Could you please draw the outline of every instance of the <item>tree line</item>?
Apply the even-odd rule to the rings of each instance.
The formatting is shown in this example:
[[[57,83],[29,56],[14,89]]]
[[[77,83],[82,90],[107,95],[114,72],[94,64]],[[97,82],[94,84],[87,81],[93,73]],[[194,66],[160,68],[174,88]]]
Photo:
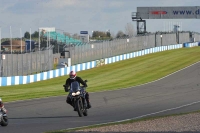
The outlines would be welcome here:
[[[40,32],[36,31],[35,32],[31,34],[31,38],[38,38],[39,37],[39,33]],[[24,38],[28,39],[29,37],[30,39],[30,34],[27,30],[24,34]]]
[[[110,30],[106,31],[107,32],[103,31],[94,31],[92,32],[92,36],[90,38],[98,39],[102,39],[100,40],[105,39],[116,38],[120,38],[129,36],[133,36],[134,35],[134,31],[133,27],[131,23],[127,23],[125,27],[125,32],[121,31],[123,30],[118,31],[116,35],[114,34],[116,33],[111,33]],[[39,37],[39,33],[40,32],[36,31],[35,32],[31,34],[31,38],[38,38]],[[78,34],[76,33],[73,35],[68,34],[64,33],[68,36],[76,39],[79,39]],[[24,38],[27,39],[29,39],[30,38],[30,34],[27,30],[24,34]],[[40,35],[43,36],[43,34]]]

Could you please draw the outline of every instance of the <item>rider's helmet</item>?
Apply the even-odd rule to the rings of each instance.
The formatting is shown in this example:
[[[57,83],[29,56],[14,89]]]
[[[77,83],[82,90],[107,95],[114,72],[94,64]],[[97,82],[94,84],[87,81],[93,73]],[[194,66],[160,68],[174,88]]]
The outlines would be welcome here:
[[[75,71],[71,71],[69,74],[70,79],[75,79],[76,75],[76,72]]]

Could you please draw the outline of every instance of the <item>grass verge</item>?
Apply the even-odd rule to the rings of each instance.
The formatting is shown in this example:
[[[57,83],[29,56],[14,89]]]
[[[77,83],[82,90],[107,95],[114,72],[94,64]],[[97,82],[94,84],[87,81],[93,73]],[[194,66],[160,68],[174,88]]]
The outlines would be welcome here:
[[[183,48],[179,49],[160,52],[138,57],[114,63],[99,67],[88,70],[78,72],[77,74],[83,78],[89,80],[88,85],[87,92],[94,92],[110,90],[114,90],[138,85],[153,81],[172,73],[194,63],[200,61],[200,47],[194,47],[192,48]],[[22,85],[8,86],[4,87],[0,87],[0,96],[3,100],[5,102],[38,98],[66,95],[62,86],[65,82],[65,81],[68,76],[64,76],[55,78],[43,81]]]

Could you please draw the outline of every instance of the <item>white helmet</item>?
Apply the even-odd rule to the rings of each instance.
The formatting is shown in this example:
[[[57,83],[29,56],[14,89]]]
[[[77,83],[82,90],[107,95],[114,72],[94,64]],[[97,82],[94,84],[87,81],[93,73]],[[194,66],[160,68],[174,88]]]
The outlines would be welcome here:
[[[2,101],[1,97],[0,99],[0,103]]]

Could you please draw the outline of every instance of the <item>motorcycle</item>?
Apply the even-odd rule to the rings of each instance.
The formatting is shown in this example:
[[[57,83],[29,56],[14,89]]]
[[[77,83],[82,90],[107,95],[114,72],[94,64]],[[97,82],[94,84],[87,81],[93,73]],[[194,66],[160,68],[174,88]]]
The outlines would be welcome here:
[[[76,112],[77,110],[79,117],[86,116],[88,115],[87,110],[87,104],[85,96],[86,95],[85,88],[79,85],[80,84],[76,81],[72,82],[70,87],[70,91],[69,95],[72,102],[73,108],[74,106],[75,110]],[[83,81],[86,82],[87,82],[87,80]],[[64,87],[66,86],[64,85],[63,85]]]
[[[8,119],[7,115],[3,109],[1,107],[0,110],[0,125],[3,126],[7,126],[8,124]]]

